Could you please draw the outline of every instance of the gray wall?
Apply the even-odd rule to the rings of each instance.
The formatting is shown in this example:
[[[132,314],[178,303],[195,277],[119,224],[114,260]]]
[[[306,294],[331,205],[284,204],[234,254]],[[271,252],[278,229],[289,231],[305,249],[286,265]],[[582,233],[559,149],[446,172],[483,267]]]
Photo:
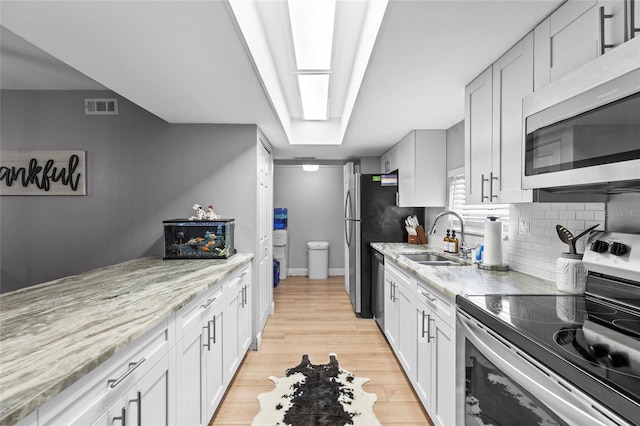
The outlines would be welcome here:
[[[218,215],[236,218],[236,249],[254,253],[256,229],[256,141],[257,129],[255,125],[209,125],[169,124],[111,92],[59,91],[3,91],[1,95],[1,149],[85,150],[87,154],[87,196],[2,196],[0,200],[0,243],[1,291],[4,292],[138,257],[162,253],[162,220],[190,216],[192,204],[213,204]],[[119,116],[83,116],[83,98],[119,97]]]
[[[306,245],[308,241],[326,241],[330,242],[329,253],[329,271],[331,275],[342,275],[344,271],[344,244],[343,227],[344,223],[343,200],[343,165],[321,165],[319,170],[315,172],[303,172],[301,165],[274,164],[274,208],[288,207],[288,231],[290,250],[289,265],[288,269],[295,275],[306,275],[308,266],[307,250]]]

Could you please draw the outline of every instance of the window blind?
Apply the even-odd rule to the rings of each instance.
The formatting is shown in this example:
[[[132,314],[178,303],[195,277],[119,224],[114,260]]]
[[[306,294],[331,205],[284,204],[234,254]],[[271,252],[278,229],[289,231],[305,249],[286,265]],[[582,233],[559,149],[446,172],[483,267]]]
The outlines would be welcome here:
[[[465,202],[465,194],[466,190],[464,173],[458,173],[449,177],[449,192],[448,209],[457,213],[463,218],[465,226],[465,234],[483,237],[485,222],[488,216],[497,216],[503,224],[503,235],[508,235],[509,204],[495,204],[491,203],[476,205],[467,205]],[[452,224],[457,233],[460,231],[460,225],[458,219],[453,219]]]

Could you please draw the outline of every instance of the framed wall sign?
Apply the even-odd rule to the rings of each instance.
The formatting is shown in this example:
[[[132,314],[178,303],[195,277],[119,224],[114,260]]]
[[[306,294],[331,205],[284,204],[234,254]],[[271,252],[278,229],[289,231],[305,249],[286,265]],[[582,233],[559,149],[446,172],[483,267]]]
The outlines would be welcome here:
[[[0,195],[86,195],[86,151],[57,150],[46,151],[42,150],[6,151],[2,150],[0,154]]]

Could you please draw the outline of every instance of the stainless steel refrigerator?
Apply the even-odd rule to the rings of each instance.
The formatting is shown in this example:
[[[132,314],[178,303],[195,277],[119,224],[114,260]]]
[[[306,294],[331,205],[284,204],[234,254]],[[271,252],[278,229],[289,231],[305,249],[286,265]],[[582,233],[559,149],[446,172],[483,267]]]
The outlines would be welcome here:
[[[349,252],[348,271],[349,294],[356,315],[363,318],[373,318],[373,306],[375,294],[384,290],[374,286],[371,279],[371,253],[370,242],[407,242],[407,232],[405,226],[405,220],[408,216],[416,215],[421,221],[424,217],[424,208],[420,207],[410,208],[401,208],[396,206],[397,185],[383,185],[380,174],[368,174],[354,173],[349,180],[349,189],[345,197],[345,249]]]

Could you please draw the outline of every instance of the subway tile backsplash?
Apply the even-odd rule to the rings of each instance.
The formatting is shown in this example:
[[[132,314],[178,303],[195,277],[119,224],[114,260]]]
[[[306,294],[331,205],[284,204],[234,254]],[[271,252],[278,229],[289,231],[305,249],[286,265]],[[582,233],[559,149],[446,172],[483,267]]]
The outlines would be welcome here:
[[[573,235],[577,235],[586,229],[594,225],[601,225],[595,229],[605,230],[605,203],[527,203],[525,204],[511,204],[509,214],[509,235],[503,246],[503,258],[505,263],[509,265],[511,269],[550,280],[555,281],[555,262],[562,252],[568,251],[568,246],[559,239],[556,229],[557,224],[565,226]],[[577,243],[576,248],[579,253],[584,252],[587,236],[583,236]]]

